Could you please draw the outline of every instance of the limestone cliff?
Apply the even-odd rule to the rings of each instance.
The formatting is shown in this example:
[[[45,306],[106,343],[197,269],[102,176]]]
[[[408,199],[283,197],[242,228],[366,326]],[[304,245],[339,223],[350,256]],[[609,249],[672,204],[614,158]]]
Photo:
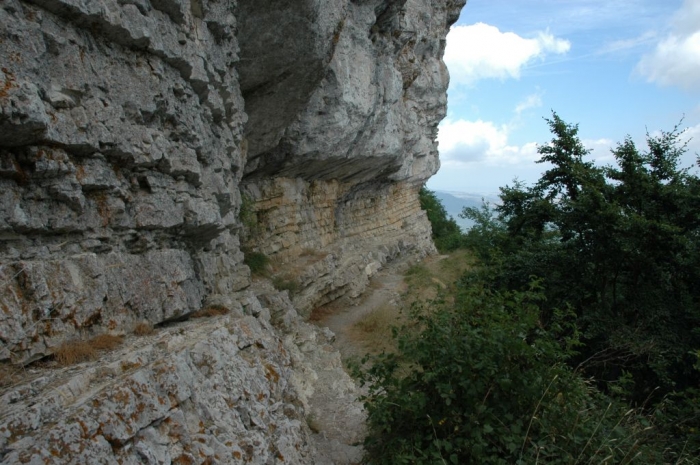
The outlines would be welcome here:
[[[417,189],[437,169],[436,128],[445,111],[447,72],[441,60],[448,26],[455,21],[466,0],[4,0],[0,5],[0,362],[24,365],[50,357],[60,344],[106,332],[129,335],[128,344],[109,361],[56,372],[50,367],[2,390],[0,410],[0,461],[167,463],[177,459],[201,462],[312,463],[315,459],[305,418],[313,406],[311,352],[298,347],[323,347],[323,336],[296,316],[331,300],[360,295],[372,273],[402,252],[431,253],[430,226],[417,201]],[[253,283],[242,251],[259,251],[272,258],[278,272],[298,283],[293,298]],[[216,324],[182,322],[198,310],[214,305],[231,311]],[[164,327],[156,335],[142,340],[131,336],[132,326],[140,321]],[[239,218],[244,197],[254,219],[247,224]]]

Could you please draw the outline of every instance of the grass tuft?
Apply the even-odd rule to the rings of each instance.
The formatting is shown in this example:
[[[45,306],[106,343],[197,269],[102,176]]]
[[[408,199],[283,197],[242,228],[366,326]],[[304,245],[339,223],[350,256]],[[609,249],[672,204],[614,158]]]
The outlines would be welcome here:
[[[328,304],[313,309],[308,319],[313,322],[319,322],[323,320],[328,316],[333,314],[336,310],[333,305]]]
[[[133,329],[133,334],[140,336],[146,336],[151,334],[155,331],[153,325],[149,322],[144,320],[136,324]]]
[[[92,338],[88,343],[96,350],[103,351],[101,350],[107,351],[115,349],[121,345],[123,341],[123,336],[120,336],[108,334],[102,334]]]
[[[306,422],[308,426],[312,433],[316,434],[320,433],[322,429],[320,424],[316,417],[312,414],[308,414],[306,418]]]
[[[59,365],[68,366],[83,362],[94,360],[97,356],[97,350],[91,346],[88,341],[83,341],[75,340],[73,341],[66,342],[54,350],[54,355]]]
[[[276,289],[282,291],[287,290],[291,294],[295,294],[299,292],[301,286],[298,281],[289,275],[285,275],[283,276],[277,276],[272,279],[272,283]]]
[[[228,314],[229,309],[223,306],[219,305],[211,305],[200,310],[192,314],[192,318],[198,318],[211,317],[223,315]]]
[[[396,349],[395,345],[395,341],[392,337],[392,328],[400,325],[402,314],[400,308],[389,304],[385,304],[375,309],[353,325],[351,332],[354,339],[359,342],[368,350],[373,353],[378,353],[384,351],[392,352]]]
[[[11,385],[19,379],[22,373],[22,370],[10,364],[4,363],[0,363],[0,389]]]
[[[123,336],[119,336],[107,334],[102,334],[87,340],[75,340],[65,342],[55,349],[53,353],[56,360],[61,366],[68,366],[96,359],[100,351],[107,351],[115,349],[123,342]]]

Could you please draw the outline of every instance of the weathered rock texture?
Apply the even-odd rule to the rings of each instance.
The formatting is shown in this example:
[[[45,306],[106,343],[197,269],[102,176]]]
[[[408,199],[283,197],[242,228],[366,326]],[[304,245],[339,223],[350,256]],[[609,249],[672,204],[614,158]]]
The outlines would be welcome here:
[[[105,332],[127,332],[137,320],[158,324],[180,321],[210,303],[234,309],[247,305],[251,277],[242,250],[260,251],[272,258],[277,275],[296,284],[293,303],[302,314],[327,301],[359,295],[374,272],[399,253],[431,253],[430,226],[416,199],[419,186],[437,169],[436,126],[445,113],[447,73],[441,59],[447,30],[466,0],[3,0],[0,4],[0,362],[21,365],[49,356],[63,342]],[[270,363],[279,374],[289,359],[272,341],[284,339],[270,323],[256,323],[264,347],[245,351],[237,329],[253,321],[230,319],[208,332],[182,323],[140,355],[118,354],[111,365],[82,367],[57,386],[38,380],[26,385],[27,404],[0,405],[3,432],[0,456],[8,464],[35,452],[48,461],[137,460],[165,463],[178,456],[227,462],[252,449],[232,439],[243,434],[223,398],[257,402],[237,395],[244,390],[284,404],[286,397],[302,399],[303,386],[284,376],[271,385],[263,367]],[[292,463],[308,463],[307,430],[293,422],[314,405],[302,403],[300,410],[270,409],[257,434],[249,436],[257,463],[273,463],[277,451]],[[243,195],[251,204],[255,219],[246,224],[239,218]],[[205,349],[216,371],[201,371],[195,354]],[[52,452],[50,441],[64,435],[67,447]],[[140,369],[118,370],[133,357]],[[258,367],[237,377],[246,360]],[[292,312],[286,310],[280,324],[289,329]],[[196,424],[220,426],[221,436]],[[11,422],[31,412],[21,425],[10,429]],[[122,401],[142,412],[121,410]]]
[[[250,121],[246,128],[247,161],[243,182],[245,191],[256,203],[258,225],[253,235],[258,249],[284,263],[296,263],[295,275],[303,291],[293,299],[302,312],[343,295],[358,296],[372,272],[402,251],[410,250],[420,255],[433,251],[429,225],[418,203],[417,189],[439,168],[435,139],[438,123],[445,115],[448,74],[442,59],[447,28],[457,17],[465,0],[331,1],[241,2],[240,65],[241,86]],[[309,265],[305,254],[326,257]],[[257,29],[268,31],[262,39],[255,35]]]
[[[341,297],[357,297],[364,290],[369,278],[387,262],[402,253],[414,253],[421,256],[432,249],[431,230],[417,199],[417,186],[404,181],[382,185],[364,184],[355,186],[337,181],[305,181],[301,179],[275,178],[246,186],[256,199],[257,221],[253,236],[260,250],[280,262],[281,278],[294,280],[299,287],[293,299],[298,310],[303,313]]]
[[[196,311],[207,301],[248,286],[249,275],[238,247],[237,225],[238,187],[244,164],[240,146],[245,114],[236,74],[237,47],[234,17],[228,2],[197,3],[171,1],[141,2],[51,0],[31,2],[7,0],[0,5],[2,82],[0,97],[0,238],[0,308],[0,359],[27,362],[51,353],[51,348],[82,330],[113,330],[143,318],[155,323]]]
[[[277,337],[270,323],[270,312],[252,292],[240,295],[246,307],[237,307],[231,315],[175,324],[146,337],[131,337],[120,350],[104,356],[100,362],[88,363],[72,368],[30,369],[22,383],[5,390],[0,398],[3,408],[0,423],[0,462],[5,463],[137,464],[190,463],[279,463],[298,464],[323,463],[323,451],[335,445],[335,449],[358,458],[358,451],[347,445],[360,439],[329,428],[326,438],[315,438],[307,424],[321,424],[340,412],[328,410],[329,403],[322,398],[328,392],[348,398],[333,405],[345,409],[343,419],[357,422],[363,415],[356,405],[356,387],[341,367],[338,353],[330,351],[327,336],[299,319],[286,297],[273,292],[265,297],[271,301],[285,335]],[[322,420],[311,421],[311,414]]]

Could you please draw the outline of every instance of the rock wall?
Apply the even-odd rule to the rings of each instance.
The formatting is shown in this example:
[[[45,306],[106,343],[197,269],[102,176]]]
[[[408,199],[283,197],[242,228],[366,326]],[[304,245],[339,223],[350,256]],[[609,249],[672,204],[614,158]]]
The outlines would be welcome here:
[[[83,464],[155,464],[178,463],[288,464],[357,463],[362,451],[351,445],[362,439],[351,435],[350,425],[360,423],[364,417],[356,401],[358,391],[341,366],[339,355],[329,347],[329,335],[301,322],[285,295],[269,289],[258,290],[269,307],[263,307],[254,292],[239,295],[241,303],[229,315],[174,324],[143,337],[130,336],[122,347],[98,360],[63,369],[31,367],[21,374],[22,381],[3,390],[0,396],[0,463]],[[315,434],[308,425],[324,426],[324,435]],[[342,427],[328,419],[343,413]],[[334,400],[332,407],[324,399],[330,390]],[[271,327],[272,312],[278,329]]]
[[[314,308],[342,297],[357,298],[368,284],[368,279],[385,264],[401,254],[413,254],[420,257],[433,251],[430,225],[425,220],[425,213],[421,210],[417,194],[418,186],[407,182],[350,184],[337,181],[311,181],[278,177],[248,185],[246,193],[257,200],[255,207],[255,223],[249,244],[274,259],[278,278],[293,281],[298,288],[293,296],[294,305],[304,315]]]
[[[54,346],[83,332],[113,331],[145,319],[155,324],[185,316],[210,303],[226,302],[251,281],[240,250],[240,187],[256,200],[263,234],[251,245],[285,262],[299,256],[299,247],[333,255],[323,286],[309,286],[312,275],[298,277],[310,287],[299,300],[304,310],[347,291],[356,296],[366,281],[365,267],[409,247],[421,253],[431,252],[427,220],[419,213],[416,190],[437,168],[436,127],[445,112],[447,73],[441,59],[446,31],[464,3],[457,0],[231,2],[188,0],[152,1],[6,0],[0,9],[2,74],[0,97],[0,359],[23,364],[50,354]],[[282,202],[299,202],[298,207],[272,209],[269,202],[283,189]],[[291,215],[299,230],[292,240],[285,215]]]
[[[25,363],[51,353],[51,348],[82,331],[122,330],[141,318],[157,323],[193,312],[209,301],[243,288],[250,282],[238,245],[237,218],[240,197],[238,188],[245,161],[240,148],[245,115],[235,67],[238,49],[235,35],[235,19],[227,1],[206,3],[169,1],[139,2],[56,0],[30,2],[7,0],[0,7],[1,40],[0,47],[0,166],[0,359]]]
[[[0,367],[30,365],[37,373],[0,389],[0,459],[4,464],[28,460],[49,463],[165,463],[177,459],[189,463],[236,462],[254,456],[253,463],[326,463],[304,419],[310,411],[323,412],[312,402],[314,371],[321,362],[337,380],[344,376],[336,358],[328,359],[324,334],[297,320],[315,307],[338,298],[359,296],[373,273],[398,254],[431,254],[430,226],[418,203],[417,190],[438,167],[435,133],[445,110],[448,75],[441,60],[447,31],[467,0],[3,0],[0,4]],[[164,327],[152,341],[137,341],[102,362],[57,369],[50,357],[60,345],[104,333],[127,334],[140,322]],[[275,276],[297,284],[290,301],[252,278],[242,252],[264,252],[274,263]],[[196,311],[214,305],[232,312],[211,325],[185,321]],[[331,385],[328,398],[352,399],[351,381]],[[239,214],[246,202],[254,221],[244,222]],[[226,399],[245,404],[235,417]],[[248,327],[257,342],[243,347]],[[347,410],[357,417],[357,405],[348,399]],[[359,438],[342,437],[340,450]],[[280,376],[271,383],[267,365]]]

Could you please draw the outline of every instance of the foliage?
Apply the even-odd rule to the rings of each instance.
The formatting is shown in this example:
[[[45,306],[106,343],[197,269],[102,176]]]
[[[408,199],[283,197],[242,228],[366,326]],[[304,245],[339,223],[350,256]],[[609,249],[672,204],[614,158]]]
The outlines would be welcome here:
[[[425,211],[432,226],[432,237],[435,244],[439,251],[444,252],[457,249],[460,245],[462,236],[461,230],[459,226],[453,218],[449,217],[444,207],[441,202],[433,192],[424,187],[422,187],[419,193],[421,208]]]
[[[245,253],[244,263],[250,268],[252,274],[260,276],[263,276],[267,274],[269,269],[270,261],[269,257],[263,253],[259,252],[247,251]]]
[[[616,166],[598,167],[586,159],[588,153],[578,137],[578,129],[553,113],[548,121],[553,140],[537,149],[547,168],[537,183],[529,187],[519,182],[501,188],[500,204],[465,209],[462,214],[476,223],[465,235],[453,236],[443,207],[429,191],[420,193],[437,239],[450,238],[447,245],[468,247],[480,258],[481,266],[467,271],[448,295],[415,312],[404,326],[394,331],[399,351],[375,357],[359,378],[369,387],[365,402],[369,416],[368,463],[379,464],[671,463],[700,463],[700,273],[700,178],[678,165],[685,148],[678,127],[647,138],[645,150],[639,150],[629,137],[613,150]],[[406,279],[421,279],[424,270],[415,266]]]
[[[255,202],[253,198],[246,194],[242,194],[239,215],[241,222],[245,228],[245,233],[250,236],[255,234],[259,228],[257,214],[255,208]]]
[[[463,214],[478,224],[467,233],[464,241],[478,254],[486,266],[482,271],[492,289],[509,290],[526,288],[533,276],[543,281],[546,299],[540,314],[543,324],[548,327],[556,309],[571,307],[576,314],[583,345],[569,364],[596,380],[598,387],[622,400],[647,408],[664,405],[668,427],[663,432],[678,450],[697,447],[697,442],[686,442],[683,433],[700,426],[697,408],[690,408],[700,382],[695,354],[700,345],[700,233],[700,179],[678,165],[685,148],[678,127],[657,136],[647,135],[647,149],[641,152],[628,137],[613,150],[617,165],[599,168],[584,159],[588,152],[578,138],[578,126],[565,123],[555,112],[547,121],[554,136],[550,143],[539,147],[540,163],[549,162],[549,167],[535,185],[528,187],[519,183],[501,188],[501,204],[495,207],[495,218],[489,208],[464,210]]]
[[[298,293],[301,287],[297,279],[290,275],[286,274],[283,276],[275,276],[272,281],[274,287],[278,290],[282,291],[287,290],[290,294],[294,294]]]
[[[657,464],[656,450],[647,445],[651,429],[647,419],[600,394],[566,364],[579,344],[577,331],[570,312],[555,312],[549,330],[544,329],[539,320],[543,295],[536,282],[527,291],[497,292],[478,285],[464,287],[453,304],[434,302],[429,312],[417,309],[408,324],[395,332],[399,342],[399,354],[384,354],[374,359],[371,369],[358,375],[369,391],[365,398],[370,430],[365,444],[370,464],[520,464],[541,462],[550,464],[591,463],[629,463],[633,458]]]

